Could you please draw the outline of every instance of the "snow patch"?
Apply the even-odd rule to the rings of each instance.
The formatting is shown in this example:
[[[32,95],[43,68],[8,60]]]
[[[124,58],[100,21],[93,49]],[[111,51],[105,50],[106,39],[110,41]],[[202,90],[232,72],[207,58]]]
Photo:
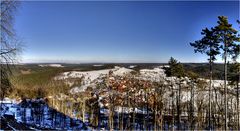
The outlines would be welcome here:
[[[124,67],[121,67],[115,66],[115,68],[111,69],[98,70],[90,71],[77,71],[65,72],[60,75],[54,78],[57,80],[65,80],[69,78],[83,78],[83,79],[82,83],[80,87],[73,87],[70,91],[70,93],[76,93],[84,91],[90,86],[94,88],[95,88],[95,82],[97,82],[99,77],[100,78],[107,76],[111,70],[113,73],[113,75],[120,76],[126,75],[127,74],[133,71],[132,69],[128,69]]]
[[[129,68],[132,69],[138,66],[136,65],[130,65]]]
[[[101,64],[97,64],[92,66],[96,67],[100,67],[104,65]]]
[[[37,66],[44,67],[65,67],[60,64],[42,64]]]

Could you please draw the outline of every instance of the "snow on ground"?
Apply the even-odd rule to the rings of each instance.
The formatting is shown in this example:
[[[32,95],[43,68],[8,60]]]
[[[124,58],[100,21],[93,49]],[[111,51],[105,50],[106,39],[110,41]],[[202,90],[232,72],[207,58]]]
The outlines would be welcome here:
[[[55,79],[59,79],[78,78],[83,78],[83,82],[82,82],[81,86],[77,86],[72,88],[70,92],[74,94],[75,93],[81,92],[87,89],[87,87],[90,87],[95,88],[95,83],[100,79],[97,79],[106,76],[111,70],[113,73],[113,75],[120,76],[122,76],[128,74],[134,70],[123,67],[116,66],[112,69],[95,70],[91,71],[77,71],[65,72],[55,78]],[[171,77],[167,77],[163,68],[164,67],[168,67],[168,65],[163,65],[165,66],[159,66],[155,68],[151,69],[141,69],[140,71],[140,75],[139,77],[135,77],[137,78],[145,80],[158,81],[162,81],[166,84],[169,84],[169,82],[172,82],[173,88],[176,89],[178,88],[178,83],[179,85],[180,81],[182,86],[186,86],[190,81],[190,79],[186,77],[179,79],[181,78]],[[224,81],[222,80],[213,80],[213,87],[218,88],[222,88],[224,83]],[[209,82],[209,80],[207,79],[203,79],[207,82]],[[229,89],[232,87],[228,86]]]
[[[121,113],[127,113],[125,114],[136,112],[134,113],[143,114],[147,114],[147,109],[141,109],[137,108],[127,107],[116,106],[114,110],[116,111],[114,112]]]
[[[84,77],[84,78],[86,82],[90,82],[96,79],[101,75],[106,75],[108,74],[110,70],[108,69],[106,69],[104,70],[88,71],[77,71],[65,72],[61,74],[62,75],[56,77],[56,79],[60,79],[75,78],[80,78]]]
[[[114,75],[122,76],[127,74],[133,71],[132,69],[128,69],[124,67],[122,67],[114,66],[116,67],[112,70]]]
[[[140,74],[140,78],[147,80],[157,81],[158,80],[166,77],[165,70],[161,68],[163,67],[162,66],[158,66],[160,67],[157,67],[153,69],[141,69],[140,72],[141,76]]]
[[[96,67],[100,67],[104,65],[101,64],[97,64],[92,66]]]
[[[60,75],[56,77],[55,78],[55,79],[60,80],[62,80],[70,78],[83,78],[83,81],[81,86],[79,87],[73,87],[70,91],[70,93],[76,93],[84,91],[89,86],[94,88],[95,87],[95,83],[93,82],[97,81],[97,79],[107,75],[111,70],[113,73],[113,75],[120,76],[126,75],[132,71],[134,70],[130,69],[129,69],[122,67],[115,66],[115,68],[111,69],[98,70],[90,71],[77,71],[65,72]]]
[[[43,99],[26,99],[26,103],[17,103],[19,102],[13,99],[5,98],[1,103],[1,108],[2,108],[1,112],[1,116],[6,115],[11,116],[15,119],[17,123],[21,123],[28,124],[29,127],[33,126],[39,128],[57,129],[61,130],[65,129],[72,130],[79,130],[84,129],[85,125],[83,125],[82,121],[78,119],[70,118],[71,117],[65,115],[50,107],[46,104],[43,103]],[[71,121],[76,124],[71,125]],[[64,120],[64,125],[62,122],[63,118]]]
[[[0,103],[7,104],[16,103],[16,100],[15,99],[11,99],[6,97],[7,98],[5,98],[2,100],[0,100]]]
[[[41,64],[37,66],[44,67],[65,67],[60,64]]]
[[[95,88],[95,85],[93,84],[87,84],[85,85],[73,87],[70,91],[71,94],[82,92],[84,91],[89,87]]]
[[[138,66],[136,65],[130,65],[129,68],[132,69]]]
[[[173,83],[175,89],[178,87],[176,87],[178,83],[179,82],[182,80],[181,84],[184,86],[185,86],[189,83],[187,82],[191,82],[189,78],[187,77],[182,78],[180,79],[176,77],[167,77],[165,73],[165,69],[164,71],[163,67],[170,67],[167,65],[163,65],[165,66],[160,66],[153,69],[141,69],[140,72],[141,75],[140,76],[141,79],[150,80],[155,81],[164,80],[165,84],[170,83],[168,82],[172,82],[172,85]],[[216,88],[223,88],[224,86],[224,80],[212,80],[212,86]],[[209,79],[206,79],[200,78],[198,79],[205,80],[207,82],[209,82]],[[228,86],[228,89],[232,89],[232,87],[230,86]]]
[[[217,88],[225,89],[224,88],[224,80],[212,80],[212,87]],[[228,87],[227,85],[227,88],[231,90],[232,89],[234,88],[232,87],[229,85],[228,85],[228,80],[227,83]],[[209,79],[205,79],[201,78],[201,80],[204,80],[209,83],[211,81]]]
[[[119,113],[125,113],[126,114],[136,112],[134,113],[141,114],[147,114],[147,109],[143,108],[145,109],[141,108],[140,110],[140,108],[136,108],[128,107],[115,106],[114,108],[114,112]],[[108,117],[109,113],[109,109],[103,108],[101,108],[100,111],[101,113],[107,115]],[[151,113],[151,111],[148,112]]]

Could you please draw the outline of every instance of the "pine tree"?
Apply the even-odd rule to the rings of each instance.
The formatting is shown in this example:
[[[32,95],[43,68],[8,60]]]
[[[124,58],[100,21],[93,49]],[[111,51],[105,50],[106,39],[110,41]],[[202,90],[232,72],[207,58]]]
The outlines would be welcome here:
[[[223,51],[224,63],[224,92],[225,110],[225,130],[229,129],[228,128],[228,119],[227,98],[227,92],[228,94],[227,85],[227,59],[229,55],[231,55],[235,57],[235,55],[238,45],[234,42],[239,42],[240,40],[238,36],[237,35],[237,30],[232,27],[232,24],[229,23],[227,17],[223,16],[219,16],[218,19],[219,19],[217,23],[219,24],[215,27],[218,36],[221,43],[220,47]]]
[[[167,75],[178,77],[180,79],[186,75],[185,72],[184,68],[182,64],[172,57],[171,57],[168,63],[170,67],[171,68],[167,69]],[[180,99],[181,95],[181,82],[179,82],[178,95],[176,96],[177,98],[177,122],[178,130],[180,130],[180,124],[181,108],[181,97]]]
[[[213,28],[210,29],[206,28],[204,29],[203,29],[201,33],[203,36],[204,37],[200,40],[193,42],[195,43],[190,43],[191,46],[195,48],[195,50],[194,48],[195,53],[199,52],[208,56],[209,56],[209,60],[210,76],[209,96],[209,106],[208,123],[208,127],[211,128],[211,100],[212,80],[212,76],[213,72],[212,71],[213,63],[216,59],[216,55],[220,54],[219,43],[219,38],[217,34],[216,35],[216,30]]]

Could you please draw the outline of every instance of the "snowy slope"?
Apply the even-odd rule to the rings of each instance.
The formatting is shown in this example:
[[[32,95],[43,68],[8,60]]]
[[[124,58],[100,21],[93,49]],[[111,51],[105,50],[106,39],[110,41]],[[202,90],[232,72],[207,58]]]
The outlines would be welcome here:
[[[94,88],[95,86],[95,82],[98,81],[98,78],[101,78],[108,75],[111,70],[113,73],[113,75],[120,76],[126,75],[132,71],[134,70],[130,69],[129,69],[122,67],[115,66],[115,68],[111,69],[98,70],[90,71],[77,71],[65,72],[60,75],[56,77],[55,78],[55,79],[60,80],[62,80],[70,78],[83,78],[83,81],[81,86],[79,87],[73,87],[70,91],[71,94],[76,93],[84,91],[89,86]]]

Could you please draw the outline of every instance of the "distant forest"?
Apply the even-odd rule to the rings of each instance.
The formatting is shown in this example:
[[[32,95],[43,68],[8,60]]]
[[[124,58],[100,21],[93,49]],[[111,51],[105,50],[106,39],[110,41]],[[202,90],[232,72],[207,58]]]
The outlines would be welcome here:
[[[115,66],[119,66],[129,68],[129,66],[134,65],[136,65],[133,69],[137,71],[141,70],[139,69],[144,69],[149,68],[147,69],[152,69],[158,66],[164,65],[168,65],[168,63],[106,63],[108,64],[100,63],[101,64],[103,65],[101,66],[91,66],[95,64],[100,64],[98,63],[93,63],[89,64],[61,64],[66,67],[60,70],[63,70],[68,71],[73,70],[86,71],[93,70],[110,69],[114,67]],[[203,78],[208,78],[209,76],[209,63],[181,63],[185,69],[186,70],[194,72],[200,77]],[[218,80],[223,80],[224,78],[224,64],[220,63],[214,63],[213,74],[213,79]],[[41,70],[41,67],[38,66],[38,64],[26,64],[24,65],[18,65],[14,68],[17,68],[21,70],[26,70],[30,69],[33,71],[37,71]],[[46,64],[48,63],[43,63]]]

